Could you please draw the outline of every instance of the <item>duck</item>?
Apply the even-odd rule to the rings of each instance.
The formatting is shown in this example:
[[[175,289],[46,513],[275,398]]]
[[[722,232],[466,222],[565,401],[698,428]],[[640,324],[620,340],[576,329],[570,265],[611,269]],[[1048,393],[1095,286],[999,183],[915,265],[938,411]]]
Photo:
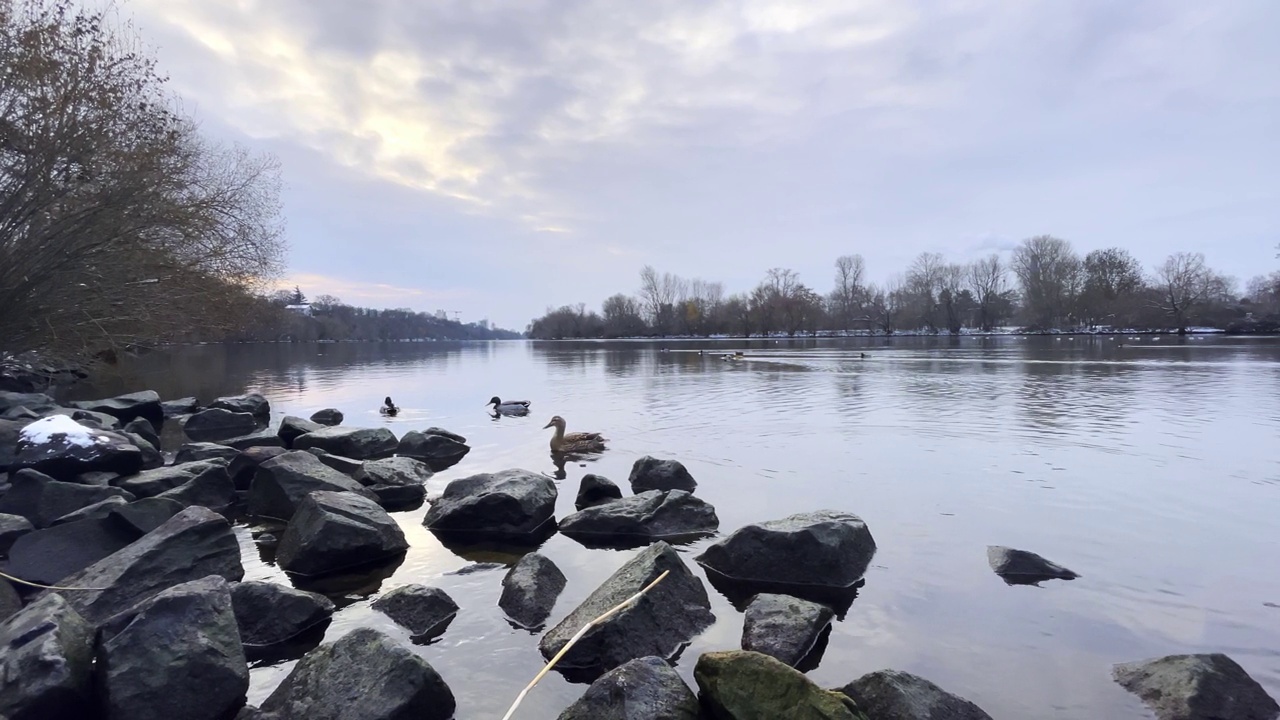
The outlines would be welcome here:
[[[554,427],[556,431],[550,442],[550,448],[553,453],[585,453],[604,451],[606,439],[599,433],[585,432],[565,433],[566,421],[559,415],[552,417],[543,429]]]
[[[497,412],[509,414],[523,413],[528,411],[531,405],[530,401],[525,400],[513,401],[502,401],[498,396],[494,396],[486,405],[492,405]]]
[[[388,395],[384,400],[383,406],[379,408],[379,412],[383,415],[390,416],[396,416],[400,410],[400,408],[394,404],[391,398]]]

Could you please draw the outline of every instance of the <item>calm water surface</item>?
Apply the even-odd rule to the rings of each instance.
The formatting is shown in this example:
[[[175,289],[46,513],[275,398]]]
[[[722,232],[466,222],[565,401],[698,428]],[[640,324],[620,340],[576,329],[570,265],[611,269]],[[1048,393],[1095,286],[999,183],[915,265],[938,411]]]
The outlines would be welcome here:
[[[167,398],[261,391],[272,400],[275,419],[337,406],[352,426],[388,425],[398,434],[436,424],[467,436],[473,451],[457,466],[434,477],[428,491],[436,495],[455,477],[514,467],[561,476],[558,516],[570,513],[580,476],[598,472],[624,485],[632,461],[645,454],[680,459],[700,483],[697,493],[717,507],[723,535],[747,523],[825,507],[855,512],[866,520],[880,548],[857,600],[835,628],[813,680],[830,688],[887,666],[914,672],[978,703],[996,718],[1143,718],[1143,707],[1108,678],[1112,663],[1174,653],[1226,651],[1280,698],[1280,532],[1280,340],[1166,337],[1158,339],[1054,338],[686,343],[574,343],[202,346],[146,356],[92,387],[77,388],[77,398],[152,387]],[[511,627],[496,606],[503,568],[453,574],[476,561],[514,561],[509,555],[448,550],[421,526],[424,509],[396,514],[412,546],[402,565],[334,591],[340,609],[326,635],[330,641],[359,626],[373,625],[408,643],[408,634],[368,607],[373,599],[403,583],[426,583],[444,588],[463,608],[440,640],[414,648],[440,672],[458,697],[458,718],[498,718],[543,663],[534,634]],[[562,618],[635,551],[589,550],[558,534],[541,547],[570,578],[551,620]],[[1081,573],[1080,580],[1008,587],[986,565],[988,543],[1030,549]],[[550,431],[540,429],[553,413],[566,417],[570,430],[602,431],[612,442],[596,461],[556,468],[547,450]],[[738,647],[743,615],[708,585],[717,622],[684,651],[676,667],[693,687],[692,666],[701,652]],[[518,718],[553,718],[585,689],[552,673],[529,695]],[[250,701],[262,701],[295,662],[288,658],[254,667]],[[258,555],[247,528],[240,528],[248,579],[290,580]],[[482,405],[493,395],[533,401],[530,417],[492,419]],[[696,354],[699,347],[746,350],[740,363]],[[406,410],[396,419],[381,418],[375,409],[388,393]],[[712,539],[681,547],[694,573],[703,574],[691,558]],[[171,422],[166,439],[181,442]]]

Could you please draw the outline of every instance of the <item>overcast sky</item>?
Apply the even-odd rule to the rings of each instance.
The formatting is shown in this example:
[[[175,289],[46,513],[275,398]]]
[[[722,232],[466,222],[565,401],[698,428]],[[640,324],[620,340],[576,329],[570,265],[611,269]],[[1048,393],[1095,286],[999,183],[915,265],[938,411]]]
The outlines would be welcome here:
[[[352,304],[452,311],[519,329],[548,306],[582,301],[594,306],[614,291],[635,291],[641,266],[724,282],[728,291],[747,290],[771,267],[790,267],[819,292],[829,290],[836,255],[862,253],[872,280],[885,280],[926,250],[965,262],[1043,232],[1067,238],[1081,251],[1122,245],[1150,266],[1174,250],[1202,251],[1216,268],[1241,280],[1280,267],[1280,1],[1257,1],[804,0],[526,0],[518,3],[487,0],[128,0],[124,6],[192,112],[210,133],[277,154],[283,163],[290,244],[289,279],[309,294],[331,293]]]

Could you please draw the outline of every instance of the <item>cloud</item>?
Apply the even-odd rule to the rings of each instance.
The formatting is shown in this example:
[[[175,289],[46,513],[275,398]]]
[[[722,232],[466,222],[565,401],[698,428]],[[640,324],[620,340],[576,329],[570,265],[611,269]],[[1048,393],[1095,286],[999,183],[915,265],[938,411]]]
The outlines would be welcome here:
[[[360,306],[383,307],[407,307],[423,309],[433,303],[460,301],[474,297],[474,293],[463,291],[429,291],[418,288],[400,287],[388,284],[353,281],[348,279],[311,273],[300,273],[286,276],[276,282],[276,289],[290,290],[297,287],[306,295],[313,298],[320,295],[331,295],[339,297],[345,303]]]

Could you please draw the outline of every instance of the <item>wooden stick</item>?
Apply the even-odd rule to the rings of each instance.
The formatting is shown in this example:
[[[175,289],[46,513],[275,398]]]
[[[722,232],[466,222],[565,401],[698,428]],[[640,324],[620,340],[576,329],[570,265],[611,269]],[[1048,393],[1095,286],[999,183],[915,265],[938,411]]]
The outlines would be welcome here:
[[[0,572],[0,577],[10,581],[37,588],[62,591],[75,590],[94,591],[106,590],[110,588],[84,587],[68,587],[44,585],[28,581]]]
[[[529,692],[556,664],[576,642],[580,640],[590,629],[613,615],[629,606],[664,579],[671,572],[667,569],[646,586],[635,594],[589,622],[576,633],[519,694],[505,715],[501,720],[510,720],[518,707]]]

